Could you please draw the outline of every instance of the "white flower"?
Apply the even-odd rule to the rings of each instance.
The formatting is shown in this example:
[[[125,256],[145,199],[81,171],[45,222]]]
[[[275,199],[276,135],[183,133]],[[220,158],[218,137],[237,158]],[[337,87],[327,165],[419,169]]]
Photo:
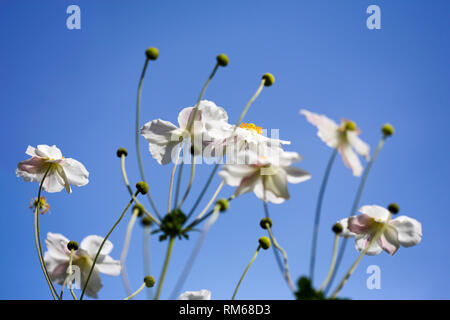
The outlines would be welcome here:
[[[258,198],[264,201],[268,201],[274,203],[281,203],[285,200],[289,199],[290,197],[287,187],[287,183],[299,183],[307,180],[311,178],[310,174],[290,165],[303,159],[297,152],[285,152],[281,150],[269,156],[259,156],[251,152],[246,154],[242,154],[237,158],[242,160],[235,164],[225,164],[219,174],[229,186],[238,186],[234,194],[235,196],[253,191]]]
[[[343,226],[344,232],[341,234],[346,237],[354,236],[356,249],[360,251],[364,250],[371,240],[376,234],[381,233],[381,236],[371,246],[367,252],[368,255],[378,255],[383,250],[392,255],[397,251],[400,246],[408,247],[416,245],[421,241],[422,235],[422,227],[421,223],[414,219],[404,216],[400,216],[395,219],[391,220],[391,215],[389,211],[381,206],[373,205],[365,205],[358,210],[363,214],[357,216],[353,216],[339,221]]]
[[[183,293],[179,296],[178,300],[211,300],[211,293],[209,290],[203,289],[199,291],[187,291]]]
[[[41,182],[48,169],[49,171],[43,183],[43,189],[50,193],[54,192],[58,192],[65,188],[68,193],[72,193],[70,185],[83,186],[89,182],[89,173],[83,165],[75,159],[63,157],[60,150],[56,146],[39,145],[35,148],[28,146],[26,153],[33,158],[19,162],[16,172],[17,177],[21,177],[26,181],[37,182]]]
[[[170,122],[159,119],[148,122],[141,129],[141,134],[149,143],[149,149],[152,156],[161,164],[167,164],[171,162],[174,155],[174,148],[178,146],[185,139],[192,135],[187,130],[193,114],[194,107],[189,107],[184,109],[179,113],[178,120],[179,128]],[[220,128],[222,124],[227,123],[228,115],[222,107],[218,107],[213,101],[202,100],[199,105],[195,120],[193,123],[194,137],[191,137],[196,143],[198,139],[203,139],[203,134],[208,131],[209,138],[214,139],[216,134],[220,134],[221,131],[215,133],[214,128]]]
[[[44,260],[48,270],[51,280],[59,284],[63,284],[68,275],[68,269],[70,253],[67,247],[69,240],[60,234],[48,233],[46,241],[47,250],[44,256]],[[100,273],[115,276],[119,275],[121,271],[120,261],[114,259],[108,255],[113,250],[113,244],[107,239],[98,258],[94,269],[86,289],[86,295],[97,298],[97,293],[102,287]],[[74,252],[73,259],[73,265],[78,267],[80,271],[80,285],[83,289],[85,284],[95,256],[103,240],[101,236],[91,235],[83,239],[78,249]],[[77,274],[74,279],[77,280]]]
[[[355,151],[368,160],[370,152],[370,147],[358,137],[359,131],[353,121],[343,120],[340,126],[332,120],[323,115],[321,115],[304,110],[300,110],[300,113],[304,115],[309,122],[318,128],[318,135],[330,148],[337,148],[342,157],[345,165],[352,170],[354,176],[359,176],[362,174],[363,168],[359,159]]]

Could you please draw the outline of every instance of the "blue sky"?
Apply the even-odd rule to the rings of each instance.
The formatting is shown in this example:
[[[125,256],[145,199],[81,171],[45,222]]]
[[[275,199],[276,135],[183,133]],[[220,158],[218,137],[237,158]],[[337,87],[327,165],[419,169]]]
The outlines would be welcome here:
[[[270,208],[278,241],[288,252],[292,274],[295,279],[308,272],[314,207],[325,166],[331,152],[316,136],[316,130],[297,112],[302,108],[325,114],[336,120],[346,117],[355,121],[362,130],[362,137],[374,149],[380,137],[380,126],[387,121],[395,125],[396,133],[386,144],[374,166],[362,198],[362,204],[386,204],[397,201],[403,213],[423,222],[423,240],[418,246],[400,250],[392,257],[384,253],[374,257],[366,257],[342,291],[342,295],[356,299],[450,299],[448,233],[450,219],[447,210],[450,177],[448,144],[449,90],[449,1],[361,1],[106,1],[0,1],[0,92],[2,146],[7,155],[0,158],[0,185],[2,204],[0,242],[2,246],[0,299],[50,299],[34,248],[32,212],[27,208],[29,200],[37,194],[38,184],[22,182],[14,173],[17,163],[27,158],[25,152],[27,145],[56,144],[66,156],[81,160],[90,172],[90,182],[86,187],[74,189],[72,194],[45,194],[51,204],[51,213],[41,218],[42,234],[57,232],[79,241],[89,234],[105,235],[128,201],[115,151],[119,146],[128,148],[127,168],[132,183],[139,181],[134,142],[135,103],[137,84],[147,46],[157,46],[161,57],[150,65],[143,89],[141,124],[159,117],[174,122],[181,108],[193,105],[220,52],[230,57],[229,67],[220,69],[204,96],[226,109],[232,122],[236,121],[242,109],[257,87],[262,73],[271,72],[277,77],[275,85],[265,89],[244,119],[265,128],[279,128],[281,138],[293,141],[289,149],[305,156],[299,166],[313,174],[311,181],[290,186],[291,200]],[[210,289],[214,299],[229,299],[244,268],[253,254],[258,238],[266,233],[257,225],[263,214],[262,203],[251,193],[235,200],[212,228],[184,288],[190,290]],[[359,180],[338,159],[332,171],[323,209],[315,283],[325,278],[330,258],[333,235],[329,230],[334,221],[348,215]],[[290,299],[290,293],[277,268],[272,252],[261,252],[244,281],[237,296],[241,299]],[[166,205],[171,166],[160,167],[149,155],[147,142],[141,139],[144,163],[152,194],[161,209]],[[193,235],[192,240],[176,242],[162,297],[167,299],[198,236]],[[133,288],[138,288],[144,275],[142,259],[142,230],[135,228],[127,266]],[[125,296],[120,277],[104,276],[100,299],[119,299]],[[155,236],[151,241],[152,275],[159,277],[167,243],[160,243]],[[381,30],[367,30],[365,9],[373,3],[381,7]],[[67,30],[66,9],[72,3],[81,7],[81,30]],[[381,290],[369,290],[366,286],[368,265],[378,265],[381,269]],[[112,235],[114,259],[120,255],[127,222],[123,222]],[[349,243],[338,279],[358,256],[353,244]],[[192,196],[199,191],[211,168],[203,164],[198,169]],[[224,198],[234,191],[226,186],[221,194]],[[191,196],[186,205],[189,209],[195,197]],[[221,182],[216,176],[213,187]]]

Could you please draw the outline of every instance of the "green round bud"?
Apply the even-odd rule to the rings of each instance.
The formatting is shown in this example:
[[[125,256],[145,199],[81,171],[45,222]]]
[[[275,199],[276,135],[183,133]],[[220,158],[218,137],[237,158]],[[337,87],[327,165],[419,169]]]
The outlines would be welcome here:
[[[268,237],[262,236],[264,237],[259,238],[259,240],[258,240],[261,247],[262,248],[265,250],[268,250],[266,249],[270,248],[271,244],[270,239]]]
[[[135,212],[133,211],[138,210],[138,217],[141,217],[145,212],[145,211],[144,207],[140,204],[135,204],[137,205],[134,205],[132,212]]]
[[[387,123],[388,124],[384,124],[381,130],[384,136],[388,137],[393,135],[394,133],[394,128],[391,124]]]
[[[144,282],[146,286],[146,287],[150,288],[154,286],[155,284],[155,279],[151,276],[147,276],[144,278]]]
[[[122,155],[126,156],[125,157],[129,154],[128,153],[127,149],[123,148],[119,148],[117,151],[117,153],[116,153],[119,158],[121,158]]]
[[[396,203],[393,203],[389,204],[387,208],[388,208],[389,211],[393,214],[397,214],[400,210],[399,205]]]
[[[158,58],[159,54],[159,50],[157,48],[151,47],[145,51],[145,52],[147,59],[152,60],[156,60]]]
[[[227,55],[225,54],[220,54],[215,58],[217,59],[217,63],[221,66],[224,67],[228,65],[229,61],[229,59]]]
[[[68,250],[78,250],[79,246],[77,242],[75,241],[69,241],[67,245]]]
[[[275,80],[274,76],[270,73],[267,73],[263,75],[262,79],[266,80],[265,81],[264,86],[268,87],[272,85],[275,81]]]
[[[229,203],[227,199],[222,198],[220,199],[216,202],[216,205],[220,207],[219,211],[222,212],[227,211],[229,207]]]
[[[270,229],[271,228],[273,224],[271,219],[269,218],[263,218],[262,220],[261,218],[260,224],[261,228],[265,229],[269,229],[267,227],[267,223]]]
[[[148,192],[149,188],[147,183],[142,181],[141,181],[136,184],[136,188],[140,193],[144,195]]]
[[[345,124],[345,130],[350,131],[355,131],[357,127],[356,126],[355,122],[351,121],[347,121]]]
[[[150,217],[146,216],[143,216],[141,220],[141,224],[145,227],[150,226],[152,225],[152,221]]]
[[[339,223],[335,223],[332,228],[332,231],[336,234],[340,234],[343,230],[343,226]]]

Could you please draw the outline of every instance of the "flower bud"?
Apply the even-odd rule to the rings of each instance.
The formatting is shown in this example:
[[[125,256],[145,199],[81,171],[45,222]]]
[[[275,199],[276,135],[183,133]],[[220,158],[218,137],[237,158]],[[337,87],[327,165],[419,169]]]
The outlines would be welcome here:
[[[270,248],[271,244],[270,239],[268,237],[262,236],[264,237],[259,238],[259,240],[258,240],[261,247],[262,248],[265,250],[268,250],[266,249]]]
[[[394,128],[391,124],[387,123],[388,124],[384,124],[381,130],[382,130],[383,135],[386,137],[388,137],[394,134]]]
[[[229,59],[226,54],[219,54],[216,59],[217,59],[217,63],[221,66],[224,67],[228,65],[229,61]]]
[[[392,214],[396,214],[398,213],[400,209],[397,203],[392,203],[388,205],[388,209]]]
[[[269,229],[267,227],[267,223],[270,229],[271,228],[273,223],[272,224],[272,220],[269,218],[263,218],[262,220],[261,218],[260,224],[261,228],[265,229]]]
[[[138,190],[141,194],[145,195],[148,192],[149,188],[147,183],[143,181],[141,181],[137,183],[136,186],[137,192]]]
[[[145,52],[147,59],[152,60],[156,60],[158,58],[159,54],[159,50],[157,48],[151,47],[152,48],[148,48]]]
[[[126,156],[125,157],[129,154],[128,153],[127,149],[123,148],[119,148],[117,151],[117,153],[116,153],[119,158],[121,158],[122,155]]]
[[[275,80],[274,76],[270,73],[267,73],[263,75],[262,79],[266,80],[265,81],[264,86],[268,87],[272,85],[275,81]]]
[[[219,199],[216,203],[216,206],[219,206],[220,207],[219,211],[222,212],[226,211],[227,209],[228,211],[229,205],[228,200],[223,198]]]
[[[138,217],[141,217],[145,212],[145,211],[144,207],[140,204],[135,204],[137,205],[134,205],[132,212],[134,213],[135,210],[138,210]]]
[[[69,241],[67,245],[67,249],[70,251],[73,250],[78,250],[79,247],[77,242],[75,241]]]
[[[154,286],[155,283],[155,279],[151,276],[147,276],[144,278],[144,282],[146,286],[146,287],[150,288]]]
[[[355,122],[351,121],[347,121],[345,124],[345,130],[350,131],[354,131],[356,130],[356,126]]]
[[[340,234],[343,230],[343,226],[338,222],[339,223],[335,223],[332,228],[332,231],[336,234]]]
[[[150,217],[146,216],[144,216],[143,218],[142,216],[141,222],[144,227],[150,226],[152,223],[152,221]]]

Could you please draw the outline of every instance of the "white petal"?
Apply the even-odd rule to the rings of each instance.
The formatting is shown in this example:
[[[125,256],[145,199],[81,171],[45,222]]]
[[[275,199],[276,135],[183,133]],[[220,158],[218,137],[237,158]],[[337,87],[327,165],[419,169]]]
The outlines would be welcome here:
[[[48,158],[52,159],[57,160],[62,158],[62,154],[60,150],[55,145],[51,146],[45,145],[38,145],[36,150],[35,148],[35,153],[39,156]]]
[[[347,131],[347,138],[350,144],[356,151],[358,153],[363,156],[367,160],[369,158],[370,152],[370,146],[359,138],[356,132],[352,131]]]
[[[80,245],[80,249],[81,248],[87,252],[91,258],[94,258],[98,251],[102,242],[103,242],[104,238],[96,235],[90,235],[83,239]],[[113,247],[113,245],[111,241],[107,240],[102,248],[101,255],[107,255],[112,251]]]
[[[96,267],[98,268],[99,272],[112,276],[116,276],[120,275],[121,271],[121,265],[119,260],[114,260],[111,256],[107,255],[106,255],[97,260]]]
[[[62,167],[70,184],[76,186],[84,186],[89,182],[88,177],[89,177],[89,173],[86,169],[83,164],[76,160],[71,158],[68,158],[61,161],[60,164]]]
[[[376,205],[366,205],[361,207],[358,211],[369,216],[374,219],[378,222],[386,222],[390,215],[390,213],[386,208]]]
[[[417,244],[421,241],[422,235],[422,227],[421,223],[414,219],[410,218],[406,216],[400,216],[389,223],[394,226],[397,230],[398,234],[398,239],[401,245],[405,247],[413,246]]]
[[[253,191],[254,193],[260,200],[273,203],[275,204],[279,204],[283,203],[286,199],[283,197],[277,195],[270,190],[266,189],[264,193],[264,188],[263,184],[262,179],[258,179],[254,185],[253,187]]]
[[[50,170],[42,185],[43,189],[48,192],[50,193],[59,192],[63,189],[65,188],[65,182],[63,178],[58,174],[56,167],[51,169]]]
[[[235,165],[232,164],[228,165],[224,165],[219,173],[219,175],[225,182],[227,184],[231,186],[238,186],[243,178],[250,176],[256,172],[255,168],[250,167],[252,166],[242,165]]]
[[[57,265],[64,262],[68,262],[70,253],[67,248],[67,244],[69,240],[61,234],[58,234],[49,232],[45,241],[46,246],[48,250],[45,252],[44,259],[47,265],[50,266],[49,271],[53,269]]]
[[[287,167],[283,167],[287,175],[287,181],[290,183],[300,183],[309,180],[312,176],[307,172],[298,168],[291,166]]]
[[[30,156],[33,157],[38,156],[35,151],[36,149],[34,147],[30,146],[28,146],[26,151],[25,153]]]
[[[377,239],[379,246],[389,254],[392,255],[397,251],[400,246],[398,239],[398,233],[395,227],[388,225],[381,236]]]
[[[187,291],[181,294],[178,299],[181,300],[211,300],[211,293],[209,290],[203,289],[199,291]]]
[[[100,274],[98,269],[99,268],[95,267],[92,273],[87,287],[85,292],[87,296],[94,298],[98,298],[98,294],[97,294],[103,286],[101,282]],[[85,285],[90,271],[90,267],[86,267],[82,266],[84,267],[80,267],[81,273],[81,286],[84,288]]]
[[[227,113],[224,108],[217,106],[214,102],[206,100],[202,100],[199,105],[199,110],[201,110],[201,116],[202,114],[201,121],[205,123],[212,121],[221,121],[226,122],[228,121],[228,117]]]
[[[355,245],[356,249],[360,252],[366,248],[370,241],[369,239],[370,235],[368,234],[364,234],[366,235],[357,235],[355,238]],[[380,247],[376,241],[371,245],[371,246],[367,252],[366,254],[369,255],[377,255],[381,253],[382,252],[382,248]]]
[[[353,150],[351,146],[347,143],[342,143],[339,147],[339,151],[346,167],[350,168],[352,171],[354,176],[361,176],[363,169],[363,168],[359,159],[357,155]]]
[[[287,186],[287,176],[284,170],[278,169],[280,170],[277,170],[276,174],[271,175],[263,176],[264,182],[264,187],[267,189],[265,190],[271,192],[278,197],[280,197],[286,199],[286,200],[290,198],[289,192]]]
[[[306,110],[300,110],[300,113],[304,115],[309,122],[314,125],[318,128],[318,135],[321,139],[324,142],[330,147],[335,148],[339,145],[339,137],[338,130],[339,126],[334,121],[323,115],[318,114],[310,112]]]
[[[356,236],[356,234],[352,232],[348,229],[348,218],[346,218],[338,221],[339,225],[340,223],[343,229],[341,233],[339,233],[339,236],[346,238],[352,238]]]

